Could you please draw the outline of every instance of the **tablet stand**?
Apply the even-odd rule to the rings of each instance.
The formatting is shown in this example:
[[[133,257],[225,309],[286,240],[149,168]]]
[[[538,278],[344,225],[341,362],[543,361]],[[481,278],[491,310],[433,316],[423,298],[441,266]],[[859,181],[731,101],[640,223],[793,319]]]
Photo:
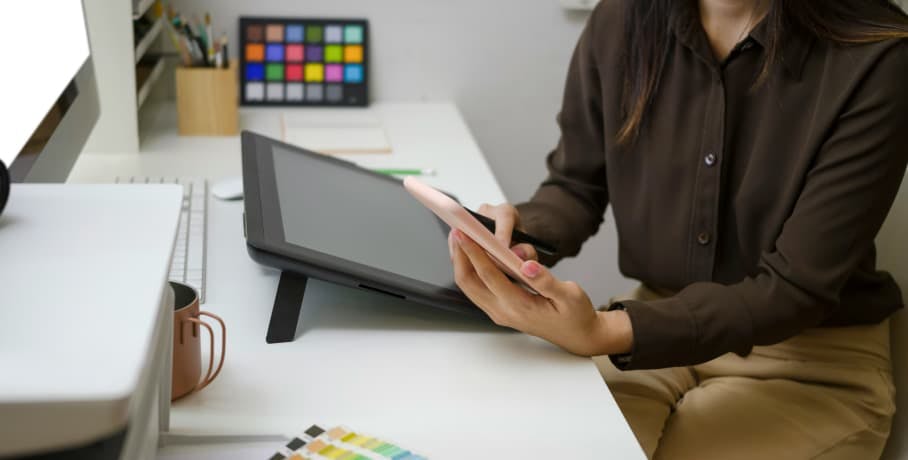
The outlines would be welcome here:
[[[270,344],[290,342],[294,341],[308,278],[302,275],[287,271],[282,271],[274,302],[266,337],[266,342]]]

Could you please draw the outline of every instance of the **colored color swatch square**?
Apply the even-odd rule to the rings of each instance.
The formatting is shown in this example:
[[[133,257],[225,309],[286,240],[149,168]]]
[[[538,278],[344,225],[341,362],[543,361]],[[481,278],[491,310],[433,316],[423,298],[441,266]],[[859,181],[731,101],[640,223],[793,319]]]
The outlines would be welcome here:
[[[284,39],[284,26],[281,24],[268,24],[265,29],[266,41],[269,42],[282,42]]]
[[[264,27],[259,24],[252,24],[246,27],[246,40],[250,42],[259,42],[263,41],[264,35]]]
[[[286,60],[289,62],[302,62],[304,59],[304,45],[298,44],[292,45],[287,45],[285,49],[286,55]]]
[[[306,52],[306,58],[307,62],[322,62],[324,58],[324,48],[319,45],[307,45]]]
[[[256,101],[260,101],[264,99],[264,95],[265,91],[264,87],[264,83],[260,82],[247,82],[245,89],[245,95],[247,100]]]
[[[309,444],[305,449],[312,453],[316,453],[328,445],[324,441],[320,439],[316,439],[316,440]],[[320,427],[312,426],[318,429],[314,431],[322,430],[318,433],[320,434],[324,432]],[[311,429],[305,432],[308,434]]]
[[[255,62],[260,62],[264,60],[265,53],[265,49],[264,45],[260,44],[246,44],[246,55],[245,57],[246,61]]]
[[[363,27],[359,25],[347,25],[344,29],[344,40],[346,43],[359,44],[363,42]]]
[[[332,82],[342,82],[344,79],[343,70],[343,66],[338,64],[329,64],[325,66],[325,81]]]
[[[259,63],[246,63],[245,76],[247,81],[259,81],[264,79],[265,75],[265,69],[263,64]]]
[[[303,66],[300,64],[288,64],[286,67],[286,80],[291,81],[303,81]]]
[[[362,447],[366,449],[373,450],[378,447],[384,444],[385,443],[377,439],[373,438],[367,442],[362,445]]]
[[[341,26],[337,25],[330,25],[325,27],[324,34],[324,41],[327,43],[341,43],[343,39],[343,30]]]
[[[351,63],[359,63],[363,62],[363,47],[360,45],[349,45],[344,47],[344,62]]]
[[[357,446],[361,446],[373,438],[366,436],[362,435],[358,435],[357,437],[349,441],[348,442],[353,445]]]
[[[272,64],[270,63],[266,65],[266,70],[265,72],[266,76],[266,80],[272,81],[284,79],[284,64]]]
[[[340,102],[343,98],[343,88],[341,84],[328,84],[325,88],[325,97],[328,102]]]
[[[339,45],[327,45],[324,50],[324,58],[325,62],[334,63],[338,63],[343,61],[343,47]]]
[[[293,25],[287,25],[285,32],[285,38],[286,42],[291,43],[302,43],[304,40],[304,25],[295,24]]]
[[[305,65],[305,80],[308,82],[320,82],[324,81],[324,65],[320,64],[311,63]]]
[[[288,83],[286,86],[286,99],[289,101],[302,101],[304,96],[304,85],[300,83]]]
[[[362,65],[356,64],[349,64],[345,65],[344,80],[348,83],[362,83],[364,79],[363,69]]]
[[[284,61],[284,46],[279,44],[268,44],[266,47],[266,60],[270,62],[280,62]]]
[[[306,86],[306,100],[310,102],[322,102],[324,98],[324,89],[323,85],[319,84],[311,84]]]
[[[323,34],[323,28],[320,26],[308,26],[306,29],[306,42],[311,43],[318,43],[322,42]]]

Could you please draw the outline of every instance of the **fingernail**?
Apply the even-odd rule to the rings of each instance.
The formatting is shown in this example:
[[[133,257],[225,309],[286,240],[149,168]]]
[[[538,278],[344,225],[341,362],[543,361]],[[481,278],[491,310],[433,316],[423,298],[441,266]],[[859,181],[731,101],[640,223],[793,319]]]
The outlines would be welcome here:
[[[454,230],[453,234],[455,239],[458,243],[462,243],[464,240],[463,234],[462,232],[458,230]]]
[[[539,275],[541,271],[541,267],[536,261],[532,261],[524,264],[522,269],[524,274],[530,278],[534,278]]]
[[[514,246],[516,247],[511,248],[512,252],[516,255],[522,259],[526,259],[527,257],[526,253],[524,249],[518,246]]]

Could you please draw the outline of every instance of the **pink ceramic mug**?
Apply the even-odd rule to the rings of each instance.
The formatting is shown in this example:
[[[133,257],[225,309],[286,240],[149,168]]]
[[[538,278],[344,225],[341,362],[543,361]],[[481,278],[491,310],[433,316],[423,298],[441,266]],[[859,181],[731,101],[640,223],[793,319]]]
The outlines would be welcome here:
[[[173,401],[205,388],[218,376],[223,365],[225,354],[226,328],[222,319],[212,313],[200,310],[199,297],[194,288],[171,280],[170,285],[174,293],[174,315],[172,381],[171,399]],[[217,321],[221,328],[221,350],[219,362],[215,370],[214,363],[214,332],[211,325],[201,320],[200,316],[207,316]],[[209,360],[207,373],[201,380],[201,341],[200,332],[202,328],[207,329],[209,338]]]

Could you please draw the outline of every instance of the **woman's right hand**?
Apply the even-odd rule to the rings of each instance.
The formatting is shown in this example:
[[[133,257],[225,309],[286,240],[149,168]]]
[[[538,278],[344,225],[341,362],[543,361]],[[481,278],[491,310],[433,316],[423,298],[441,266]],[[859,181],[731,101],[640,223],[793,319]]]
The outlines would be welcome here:
[[[535,248],[529,244],[523,243],[511,246],[511,237],[512,231],[516,228],[520,229],[520,219],[518,210],[513,206],[507,203],[496,205],[482,204],[477,212],[494,220],[496,224],[495,237],[505,245],[511,248],[514,253],[523,260],[538,260],[538,255]]]

